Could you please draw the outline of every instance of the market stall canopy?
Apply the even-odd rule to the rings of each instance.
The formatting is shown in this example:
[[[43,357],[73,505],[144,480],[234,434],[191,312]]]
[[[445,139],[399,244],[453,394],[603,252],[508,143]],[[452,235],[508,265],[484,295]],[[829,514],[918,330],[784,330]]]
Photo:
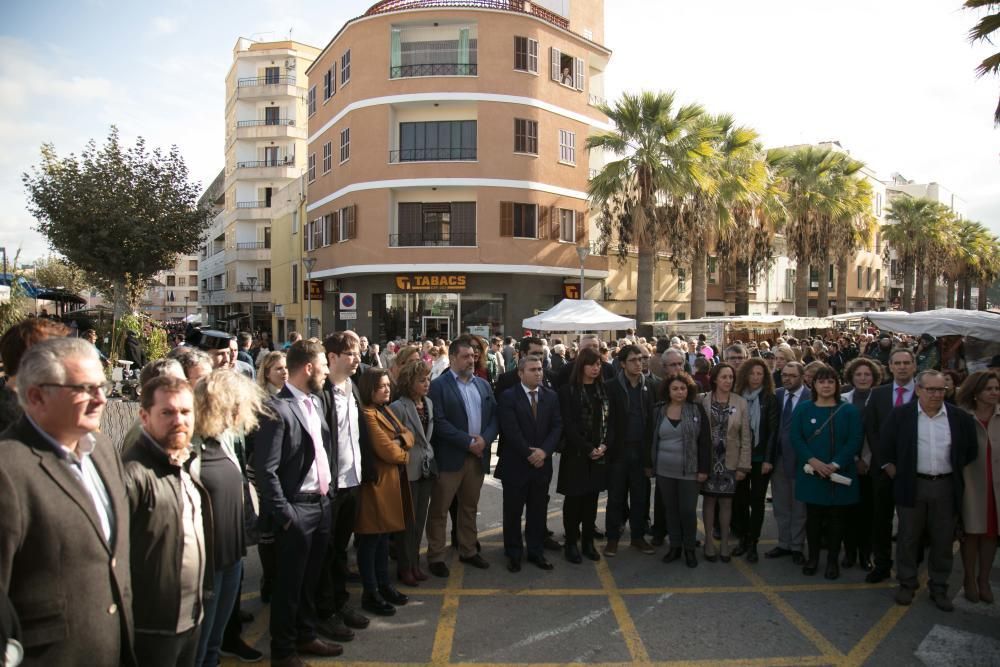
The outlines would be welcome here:
[[[636,320],[618,315],[604,308],[592,300],[565,299],[544,313],[523,320],[522,324],[525,329],[563,332],[595,330],[600,331],[635,328]]]
[[[874,325],[883,330],[907,334],[916,336],[925,333],[937,336],[958,335],[992,341],[1000,340],[1000,314],[978,311],[946,308],[915,313],[895,312],[869,312],[864,314]]]
[[[707,317],[694,320],[672,321],[657,321],[644,323],[654,327],[658,326],[683,325],[685,329],[696,328],[700,325],[713,325],[722,324],[727,325],[732,329],[775,329],[783,331],[789,330],[825,329],[832,328],[832,323],[828,318],[772,315],[747,315],[741,316]]]

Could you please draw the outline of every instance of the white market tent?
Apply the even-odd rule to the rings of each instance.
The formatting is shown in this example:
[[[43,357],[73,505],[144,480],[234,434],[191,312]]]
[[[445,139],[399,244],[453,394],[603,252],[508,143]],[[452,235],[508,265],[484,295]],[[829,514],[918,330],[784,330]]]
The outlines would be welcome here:
[[[525,329],[561,332],[618,330],[636,327],[636,320],[618,315],[602,307],[594,300],[564,299],[552,308],[540,314],[523,320],[522,324]]]
[[[973,337],[987,341],[1000,341],[1000,314],[988,312],[948,308],[914,313],[896,312],[868,312],[863,315],[880,329],[917,336],[926,333],[936,336],[957,335]]]
[[[741,316],[706,317],[698,319],[672,322],[658,321],[645,323],[655,327],[660,327],[673,325],[682,326],[687,329],[716,324],[726,325],[732,329],[776,329],[781,331],[790,330],[823,329],[830,328],[832,324],[827,318],[786,316],[778,315],[746,315]]]

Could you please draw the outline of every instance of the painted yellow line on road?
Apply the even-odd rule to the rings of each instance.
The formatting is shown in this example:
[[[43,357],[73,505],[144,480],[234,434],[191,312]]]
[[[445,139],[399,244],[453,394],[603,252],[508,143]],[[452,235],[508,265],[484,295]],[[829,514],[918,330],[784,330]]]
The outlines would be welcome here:
[[[840,665],[844,667],[861,667],[878,646],[888,635],[911,607],[895,605],[890,609],[868,633],[854,646]]]
[[[461,562],[456,560],[451,569],[441,608],[432,651],[431,663],[435,665],[449,665],[452,652],[460,598],[458,594],[462,586],[464,575],[464,566]]]
[[[599,560],[595,565],[600,580],[609,599],[610,605],[615,616],[627,647],[634,663],[649,663],[650,659],[647,651],[624,601],[618,590],[612,574],[606,560]]]
[[[827,659],[833,659],[837,662],[844,658],[844,654],[840,651],[776,592],[755,572],[744,562],[738,559],[733,561],[737,568],[771,603],[800,633],[814,644]]]

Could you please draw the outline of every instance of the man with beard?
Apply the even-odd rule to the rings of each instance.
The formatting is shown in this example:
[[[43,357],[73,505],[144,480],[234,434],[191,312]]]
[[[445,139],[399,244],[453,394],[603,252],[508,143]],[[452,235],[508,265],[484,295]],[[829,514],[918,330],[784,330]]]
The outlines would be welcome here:
[[[327,550],[331,528],[331,503],[329,493],[334,487],[330,430],[324,418],[322,402],[319,398],[329,371],[325,349],[321,343],[305,340],[294,343],[287,353],[288,380],[282,390],[266,403],[274,414],[262,416],[256,443],[257,476],[262,512],[275,526],[275,556],[276,578],[273,589],[270,624],[272,665],[299,667],[306,665],[298,655],[336,656],[342,653],[342,646],[320,639],[317,635],[317,615],[315,596]]]
[[[203,595],[212,589],[212,535],[211,504],[207,493],[191,471],[195,453],[190,444],[194,423],[193,390],[187,381],[173,376],[160,375],[143,385],[140,397],[141,438],[124,455],[126,487],[131,511],[131,561],[136,631],[135,650],[139,665],[157,667],[194,664],[203,612]]]

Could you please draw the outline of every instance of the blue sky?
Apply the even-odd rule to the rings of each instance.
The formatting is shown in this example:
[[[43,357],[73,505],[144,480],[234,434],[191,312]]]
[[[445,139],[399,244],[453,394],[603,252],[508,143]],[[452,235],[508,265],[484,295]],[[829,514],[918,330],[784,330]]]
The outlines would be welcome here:
[[[676,90],[681,101],[701,101],[711,112],[728,112],[759,131],[768,146],[835,139],[884,178],[896,171],[915,181],[937,181],[967,201],[970,216],[1000,232],[1000,156],[992,116],[1000,86],[998,79],[975,79],[974,67],[991,49],[969,45],[965,36],[977,15],[960,9],[961,0],[770,0],[756,3],[743,0],[606,0],[607,44],[614,52],[607,76],[606,95],[611,100],[624,90],[653,89]],[[165,0],[159,3],[82,0],[72,2],[8,0],[0,8],[0,97],[7,113],[0,114],[0,243],[12,255],[21,246],[23,258],[31,259],[47,253],[46,242],[33,229],[19,175],[37,162],[41,143],[52,142],[60,154],[79,151],[90,137],[102,141],[113,122],[129,143],[140,134],[153,146],[179,145],[195,180],[207,185],[224,163],[224,80],[238,36],[267,40],[293,38],[322,48],[346,20],[362,14],[375,0],[203,2]]]

